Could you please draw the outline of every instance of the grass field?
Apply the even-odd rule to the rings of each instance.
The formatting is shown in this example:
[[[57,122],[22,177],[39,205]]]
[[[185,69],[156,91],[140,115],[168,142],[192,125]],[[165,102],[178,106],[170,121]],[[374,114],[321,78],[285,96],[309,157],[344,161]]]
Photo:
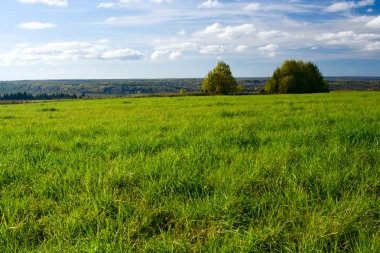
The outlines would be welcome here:
[[[166,251],[187,252],[380,252],[380,92],[333,92],[328,94],[258,96],[231,96],[109,99],[66,101],[11,105],[0,105],[0,252],[91,252]]]

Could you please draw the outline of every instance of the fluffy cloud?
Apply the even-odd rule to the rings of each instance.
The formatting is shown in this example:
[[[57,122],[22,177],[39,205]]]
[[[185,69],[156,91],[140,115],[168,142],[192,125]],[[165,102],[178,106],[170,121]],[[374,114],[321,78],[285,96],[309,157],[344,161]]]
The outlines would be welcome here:
[[[181,57],[185,52],[194,54],[211,55],[226,53],[230,54],[243,53],[243,52],[247,54],[254,53],[253,49],[259,47],[258,50],[264,57],[273,57],[277,54],[278,44],[288,40],[294,40],[296,36],[285,32],[273,30],[266,30],[262,28],[259,30],[256,29],[255,25],[246,23],[235,25],[226,26],[219,23],[214,23],[207,26],[202,29],[191,34],[183,33],[176,38],[159,40],[154,40],[154,51],[151,56],[151,60],[156,60],[160,58],[167,57],[172,60]],[[258,47],[269,40],[273,42],[269,45]]]
[[[369,51],[373,52],[376,51],[380,51],[380,34],[368,33],[356,33],[353,31],[344,31],[336,33],[324,33],[315,40],[325,43],[326,46],[343,48],[354,50],[354,52],[362,52]]]
[[[153,61],[155,61],[164,56],[169,54],[169,51],[165,50],[156,50],[151,54],[150,59]]]
[[[150,0],[150,2],[157,4],[166,3],[170,3],[173,1],[171,0]]]
[[[157,60],[161,58],[173,60],[190,56],[204,58],[204,54],[215,59],[215,54],[233,54],[244,53],[244,55],[257,55],[265,57],[274,57],[281,53],[289,57],[300,57],[303,51],[294,49],[312,49],[329,47],[333,49],[351,49],[357,55],[367,55],[363,50],[374,51],[378,46],[375,42],[379,40],[376,34],[367,33],[371,27],[376,29],[380,18],[375,16],[357,15],[352,14],[349,18],[344,15],[332,20],[327,18],[326,21],[315,20],[312,18],[305,21],[293,18],[291,13],[318,13],[327,17],[332,15],[320,12],[324,10],[335,11],[363,7],[373,4],[373,1],[345,1],[335,2],[339,5],[331,5],[326,8],[327,4],[310,4],[305,1],[294,2],[289,8],[284,4],[271,2],[265,3],[251,3],[259,1],[236,1],[228,3],[224,1],[222,8],[210,8],[207,12],[203,11],[186,9],[178,11],[176,2],[175,8],[167,7],[163,9],[158,7],[151,11],[142,19],[133,14],[125,17],[111,17],[106,22],[110,24],[128,25],[151,24],[172,24],[179,21],[176,31],[171,37],[157,35],[160,40],[146,42],[152,47],[150,59]],[[203,0],[203,4],[210,4],[215,2]],[[210,23],[210,16],[214,20],[225,20]],[[187,6],[194,6],[194,2],[187,2]],[[151,0],[140,0],[140,3],[147,3]],[[187,27],[185,22],[191,22],[191,26]],[[344,32],[348,29],[352,32]],[[133,0],[127,1],[131,4]],[[333,31],[344,31],[335,33]]]
[[[97,7],[98,8],[106,8],[123,7],[128,6],[131,4],[143,3],[145,1],[139,0],[120,0],[117,2],[103,2],[98,4]],[[174,0],[150,0],[146,2],[149,2],[155,4],[171,3]]]
[[[221,45],[205,45],[207,46],[202,46],[199,51],[202,54],[219,54],[225,52],[226,48],[225,46]]]
[[[57,26],[56,24],[50,23],[31,22],[30,22],[26,22],[28,23],[23,23],[19,25],[20,28],[30,30],[39,30],[52,28],[56,28]]]
[[[209,26],[208,26],[203,30],[194,34],[195,36],[200,37],[204,37],[211,36],[216,37],[222,39],[234,39],[249,35],[253,33],[256,29],[254,25],[252,24],[244,24],[236,26],[224,26],[219,23],[215,23]]]
[[[367,23],[366,24],[367,27],[376,28],[380,28],[380,16],[378,16],[374,18]]]
[[[371,42],[367,44],[363,50],[366,51],[380,51],[380,41],[375,41],[377,42]]]
[[[268,44],[268,45],[260,47],[257,48],[258,51],[262,53],[265,57],[271,58],[276,56],[277,52],[277,51],[279,47],[277,44]]]
[[[358,7],[362,7],[374,5],[375,4],[375,0],[364,0],[360,1],[356,4]]]
[[[331,13],[345,11],[354,8],[358,8],[373,5],[375,4],[375,0],[362,0],[356,3],[352,1],[350,2],[338,2],[330,5],[323,10],[326,12]]]
[[[122,49],[110,50],[104,52],[101,56],[100,58],[103,59],[109,59],[128,60],[137,60],[142,58],[143,56],[143,54],[138,51],[127,48]]]
[[[169,60],[176,60],[182,57],[183,53],[186,52],[190,52],[197,51],[199,50],[199,46],[195,43],[191,42],[180,42],[170,41],[172,42],[156,40],[155,42],[158,44],[155,48],[153,53],[151,54],[150,59],[153,61],[160,59],[160,58],[168,56]]]
[[[255,11],[259,10],[260,4],[258,3],[253,3],[246,5],[243,9],[243,10],[248,11]]]
[[[198,5],[198,8],[219,8],[223,6],[218,0],[208,0]]]
[[[21,3],[26,4],[37,4],[37,3],[41,4],[45,4],[49,6],[66,7],[68,6],[68,1],[66,0],[17,0]]]
[[[139,3],[142,1],[138,0],[119,0],[119,3],[118,3],[120,6]]]
[[[33,46],[26,44],[21,44],[8,53],[4,54],[0,54],[0,65],[5,66],[27,65],[39,63],[58,63],[63,61],[84,60],[135,60],[142,59],[144,55],[141,52],[127,48],[117,49],[113,49],[109,48],[107,40],[103,40],[95,43],[75,41],[69,42],[59,42],[43,44],[44,45]]]
[[[290,37],[292,36],[288,33],[280,31],[273,30],[265,31],[265,30],[257,33],[256,37],[260,40],[271,40],[277,38],[283,38]]]
[[[196,50],[198,49],[198,45],[196,43],[192,42],[184,41],[186,42],[173,42],[169,43],[166,41],[156,41],[162,45],[155,47],[160,50],[172,51],[170,50],[179,51],[177,50],[184,51],[191,51]]]
[[[240,45],[236,46],[235,50],[240,53],[245,51],[249,48],[248,47],[247,45]]]
[[[374,34],[368,33],[358,34],[353,31],[340,31],[342,32],[334,33],[325,33],[317,37],[316,40],[320,41],[324,41],[327,45],[337,45],[356,46],[361,46],[370,43],[371,41],[380,39],[380,34]]]
[[[169,54],[169,58],[170,60],[174,60],[178,59],[182,57],[182,51],[174,51]]]
[[[97,8],[112,8],[116,6],[116,4],[111,2],[102,2],[104,3],[99,3],[97,6]]]
[[[356,5],[352,2],[337,2],[339,3],[335,3],[331,5],[330,5],[323,10],[326,12],[338,12],[348,10],[354,7]]]

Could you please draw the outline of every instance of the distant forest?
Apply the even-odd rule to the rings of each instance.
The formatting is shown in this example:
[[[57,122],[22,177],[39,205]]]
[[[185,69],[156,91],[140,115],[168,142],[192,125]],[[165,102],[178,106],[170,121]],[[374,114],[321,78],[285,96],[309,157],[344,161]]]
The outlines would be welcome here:
[[[33,94],[26,92],[19,92],[15,93],[6,93],[2,95],[0,95],[0,100],[43,100],[64,99],[74,99],[81,98],[85,97],[85,94],[80,94],[82,95],[78,96],[75,94],[70,94],[58,93],[48,94],[46,93],[33,95]]]
[[[42,99],[77,98],[86,94],[86,97],[119,97],[136,95],[141,94],[163,94],[183,92],[190,93],[199,92],[203,79],[197,78],[192,79],[131,79],[99,80],[45,80],[23,81],[0,81],[0,96],[4,99],[10,98],[12,93],[12,97],[22,97],[27,100]],[[325,79],[328,83],[331,90],[380,90],[380,77],[330,77]],[[247,93],[257,93],[264,89],[267,78],[236,78],[239,85],[242,85],[242,92]],[[11,98],[15,100],[21,98]]]

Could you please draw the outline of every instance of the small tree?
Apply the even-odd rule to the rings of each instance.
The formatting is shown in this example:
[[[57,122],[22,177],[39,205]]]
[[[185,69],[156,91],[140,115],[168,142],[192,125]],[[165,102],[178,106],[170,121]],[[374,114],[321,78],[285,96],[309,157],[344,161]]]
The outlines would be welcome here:
[[[179,95],[184,96],[186,93],[187,92],[183,89],[180,89],[179,94]]]
[[[202,84],[201,90],[206,93],[223,94],[227,94],[238,91],[238,85],[235,79],[232,75],[229,65],[221,61],[217,65],[213,70],[209,72],[207,76],[204,80]]]
[[[283,63],[282,68],[277,68],[273,74],[271,79],[266,82],[265,89],[266,93],[308,93],[327,92],[329,91],[327,83],[323,79],[323,77],[317,66],[311,62],[305,63],[302,61],[288,60]]]

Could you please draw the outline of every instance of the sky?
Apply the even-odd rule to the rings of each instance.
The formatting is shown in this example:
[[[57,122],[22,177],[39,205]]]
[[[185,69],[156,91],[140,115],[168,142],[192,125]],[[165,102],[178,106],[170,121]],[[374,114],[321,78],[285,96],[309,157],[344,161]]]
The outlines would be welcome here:
[[[263,1],[231,0],[55,0],[1,0],[0,5],[0,80],[67,79],[178,78],[204,77],[221,60],[230,65],[234,77],[268,77],[286,59],[299,59],[316,63],[324,76],[380,76],[380,0],[353,0],[349,1],[335,0],[269,0]]]

